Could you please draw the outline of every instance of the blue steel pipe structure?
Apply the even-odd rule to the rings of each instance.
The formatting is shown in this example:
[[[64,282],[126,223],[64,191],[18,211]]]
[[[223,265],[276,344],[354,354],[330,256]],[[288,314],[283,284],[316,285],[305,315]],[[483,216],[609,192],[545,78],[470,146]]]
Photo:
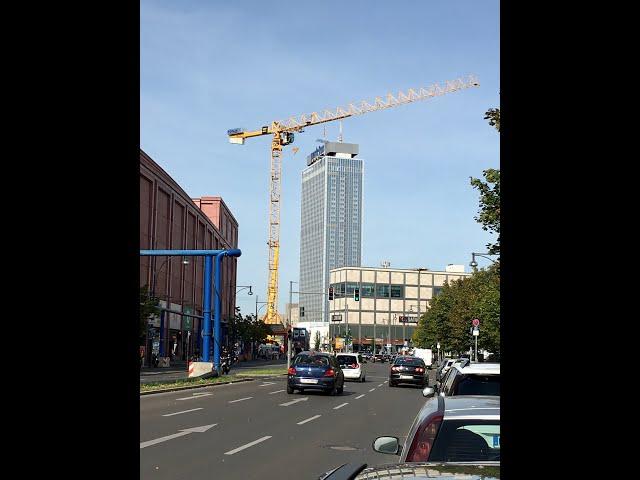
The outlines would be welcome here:
[[[241,256],[241,250],[237,249],[231,249],[227,250],[140,250],[140,256],[205,256],[205,262],[203,302],[204,332],[202,339],[202,360],[206,362],[210,361],[209,353],[210,351],[210,342],[212,330],[211,319],[211,282],[213,257],[216,257],[214,287],[215,291],[214,336],[215,341],[214,346],[214,357],[213,361],[215,369],[219,372],[220,366],[220,349],[219,342],[221,331],[221,322],[220,318],[221,312],[221,285],[222,279],[221,268],[221,264],[223,256],[237,257]]]

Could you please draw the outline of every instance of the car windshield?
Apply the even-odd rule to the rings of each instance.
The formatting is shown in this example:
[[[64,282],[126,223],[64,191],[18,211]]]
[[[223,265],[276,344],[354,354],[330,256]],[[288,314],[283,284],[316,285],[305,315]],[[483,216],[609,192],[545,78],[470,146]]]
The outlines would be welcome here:
[[[295,359],[294,365],[301,365],[324,366],[328,366],[329,362],[328,357],[320,355],[315,355],[299,354]]]
[[[500,461],[500,420],[477,420],[451,420],[443,422],[435,440],[429,462],[463,462]]]
[[[394,363],[396,365],[419,366],[424,366],[424,363],[422,359],[413,357],[397,357]]]
[[[500,396],[500,375],[467,375],[460,380],[457,386],[455,394],[458,395],[487,395]]]
[[[338,355],[337,358],[338,362],[340,366],[345,365],[357,364],[357,359],[355,356],[347,355]]]

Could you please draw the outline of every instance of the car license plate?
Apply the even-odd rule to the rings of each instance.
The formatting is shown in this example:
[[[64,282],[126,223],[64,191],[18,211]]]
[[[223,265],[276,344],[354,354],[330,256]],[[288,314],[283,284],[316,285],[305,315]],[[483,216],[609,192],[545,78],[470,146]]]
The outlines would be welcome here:
[[[310,384],[317,384],[318,382],[318,380],[316,379],[309,379],[303,378],[299,381],[301,381],[301,383]]]
[[[411,375],[400,375],[400,378],[403,379],[413,379],[413,376]]]

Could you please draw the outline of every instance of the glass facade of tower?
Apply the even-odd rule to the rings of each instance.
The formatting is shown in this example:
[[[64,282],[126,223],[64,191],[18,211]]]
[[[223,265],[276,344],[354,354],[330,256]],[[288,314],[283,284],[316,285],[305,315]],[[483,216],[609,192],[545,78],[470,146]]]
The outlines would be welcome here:
[[[315,295],[299,295],[299,306],[304,309],[304,317],[298,318],[302,322],[329,322],[328,297],[317,293],[328,293],[329,283],[329,270],[336,268],[361,265],[363,161],[357,158],[344,158],[340,156],[323,155],[302,172],[301,244],[300,249],[300,275],[299,292],[315,293]]]

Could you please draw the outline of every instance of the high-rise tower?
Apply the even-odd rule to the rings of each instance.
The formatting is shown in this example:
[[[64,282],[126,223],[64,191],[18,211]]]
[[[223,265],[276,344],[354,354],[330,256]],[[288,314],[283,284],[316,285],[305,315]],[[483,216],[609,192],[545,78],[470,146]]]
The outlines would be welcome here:
[[[335,267],[361,266],[363,176],[363,159],[355,158],[358,154],[358,144],[326,141],[307,158],[307,167],[302,173],[301,243],[300,248],[300,276],[299,291],[310,295],[303,294],[299,295],[299,305],[304,311],[304,316],[300,316],[299,321],[328,324],[328,298],[317,293],[328,293],[329,281],[329,271]]]

